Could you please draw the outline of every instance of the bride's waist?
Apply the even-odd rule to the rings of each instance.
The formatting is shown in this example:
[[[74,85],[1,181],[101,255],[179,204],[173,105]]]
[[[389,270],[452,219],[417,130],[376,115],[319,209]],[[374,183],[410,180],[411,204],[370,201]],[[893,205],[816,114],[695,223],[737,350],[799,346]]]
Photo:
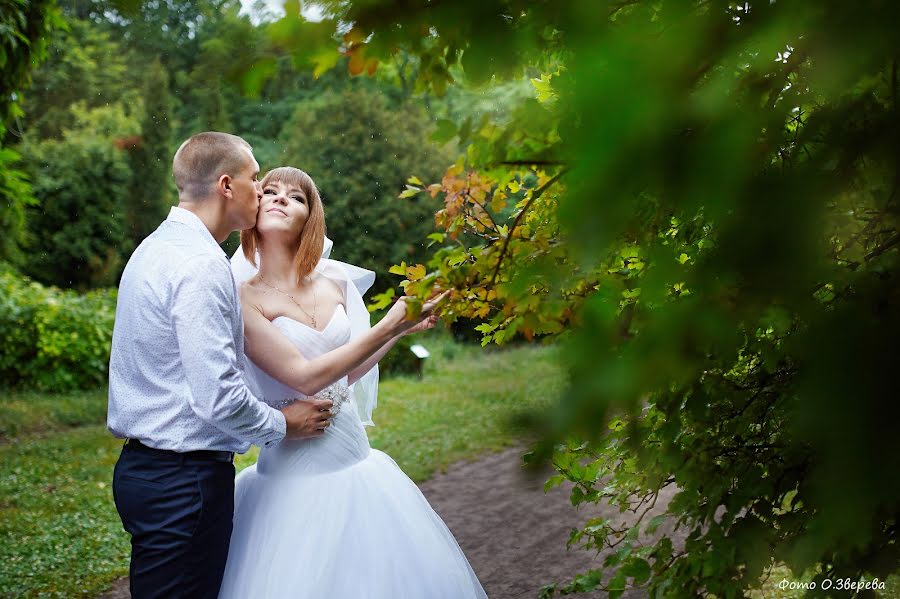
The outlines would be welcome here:
[[[265,402],[276,409],[281,409],[297,401],[322,400],[327,399],[333,401],[333,406],[338,408],[345,403],[350,401],[351,397],[351,392],[346,382],[346,377],[323,389],[314,395],[310,396],[305,395],[282,385],[280,389],[270,389],[265,394]]]
[[[309,439],[289,440],[261,449],[258,460],[257,469],[264,474],[289,473],[310,473],[334,471],[349,467],[363,460],[368,456],[370,448],[364,431],[351,426],[350,423],[338,423],[329,427],[328,431],[320,437]]]

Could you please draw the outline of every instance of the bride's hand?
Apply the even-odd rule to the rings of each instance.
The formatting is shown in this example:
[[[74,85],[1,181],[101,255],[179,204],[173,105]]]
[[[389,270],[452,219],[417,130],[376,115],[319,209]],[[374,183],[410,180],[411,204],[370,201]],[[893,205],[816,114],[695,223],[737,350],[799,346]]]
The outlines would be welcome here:
[[[431,314],[423,320],[403,333],[404,336],[421,332],[433,328],[439,320],[439,316],[435,314]]]
[[[449,290],[433,297],[424,303],[418,317],[414,319],[407,319],[408,304],[406,296],[399,298],[389,311],[385,318],[391,325],[396,335],[403,335],[428,329],[433,327],[437,320],[437,313],[442,303],[449,293]]]

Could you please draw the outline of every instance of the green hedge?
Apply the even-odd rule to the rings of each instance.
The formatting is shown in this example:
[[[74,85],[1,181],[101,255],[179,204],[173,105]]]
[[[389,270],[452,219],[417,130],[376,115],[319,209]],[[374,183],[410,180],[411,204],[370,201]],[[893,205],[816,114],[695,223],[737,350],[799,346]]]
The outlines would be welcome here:
[[[116,289],[95,290],[84,293],[44,286],[21,275],[10,267],[0,263],[0,387],[38,389],[59,392],[95,388],[106,384],[111,340],[116,304]],[[408,349],[415,339],[403,338],[379,363],[383,376],[415,373],[418,361]]]
[[[116,303],[116,289],[96,290],[81,294],[76,292],[43,286],[20,275],[7,266],[0,266],[0,386],[11,388],[33,388],[55,391],[67,391],[97,387],[106,384],[110,347]]]

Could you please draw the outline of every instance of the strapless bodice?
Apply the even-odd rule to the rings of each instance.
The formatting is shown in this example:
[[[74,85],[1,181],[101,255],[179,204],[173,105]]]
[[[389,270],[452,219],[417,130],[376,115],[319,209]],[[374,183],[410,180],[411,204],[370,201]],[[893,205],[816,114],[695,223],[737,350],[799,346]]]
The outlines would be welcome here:
[[[337,415],[321,437],[296,441],[287,441],[261,450],[256,470],[261,474],[278,474],[328,472],[351,466],[366,457],[369,451],[368,440],[354,404],[351,400],[341,406]],[[350,323],[343,306],[339,305],[326,326],[320,331],[296,320],[283,316],[275,318],[272,322],[298,349],[305,358],[313,359],[346,344],[350,338]],[[253,363],[248,361],[248,377],[262,400],[276,408],[280,408],[294,400],[305,400],[305,395],[271,377]],[[348,382],[345,376],[334,385],[346,387]]]

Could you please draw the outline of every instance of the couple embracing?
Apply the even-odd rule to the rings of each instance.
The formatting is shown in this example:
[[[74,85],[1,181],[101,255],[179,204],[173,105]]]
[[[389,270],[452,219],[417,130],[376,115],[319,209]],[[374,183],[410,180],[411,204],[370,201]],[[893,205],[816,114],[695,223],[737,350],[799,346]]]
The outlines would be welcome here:
[[[108,427],[115,436],[126,439],[114,473],[113,489],[116,506],[132,542],[130,582],[133,597],[235,598],[464,599],[486,596],[453,536],[416,487],[387,455],[370,447],[364,430],[376,402],[378,360],[404,335],[433,327],[438,298],[426,303],[418,320],[407,320],[403,298],[372,328],[361,296],[375,279],[371,272],[329,259],[323,208],[316,186],[308,174],[291,167],[276,168],[259,180],[259,166],[248,143],[230,134],[211,132],[194,135],[180,146],[172,165],[180,200],[160,227],[140,244],[126,266],[120,284],[110,363]],[[234,476],[233,454],[245,452],[252,443],[261,448],[257,464]],[[242,245],[230,262],[218,244],[239,229]]]

